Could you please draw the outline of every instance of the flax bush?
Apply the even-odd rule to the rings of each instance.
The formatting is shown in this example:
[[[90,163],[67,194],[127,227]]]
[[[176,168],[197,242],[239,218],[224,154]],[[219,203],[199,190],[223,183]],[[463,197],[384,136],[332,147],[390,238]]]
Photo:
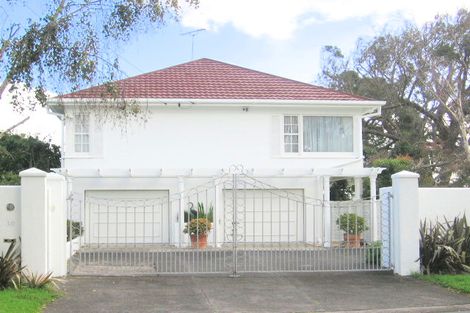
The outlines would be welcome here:
[[[0,256],[0,290],[6,289],[14,284],[14,279],[20,274],[23,269],[21,266],[21,260],[20,251],[18,247],[15,242],[10,244],[9,248],[6,253]]]
[[[426,274],[437,274],[448,273],[453,274],[465,272],[470,272],[470,229],[464,214],[463,218],[457,217],[452,221],[445,220],[445,222],[430,223],[427,221],[422,222],[420,228],[420,262],[422,272]]]

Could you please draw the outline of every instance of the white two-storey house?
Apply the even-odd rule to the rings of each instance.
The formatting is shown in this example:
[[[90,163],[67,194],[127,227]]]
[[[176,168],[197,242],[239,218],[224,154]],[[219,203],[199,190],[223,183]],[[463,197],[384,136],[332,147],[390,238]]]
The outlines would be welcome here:
[[[232,217],[235,205],[238,216],[238,235],[243,242],[307,242],[328,245],[333,239],[334,220],[328,209],[330,183],[337,179],[349,178],[355,183],[356,199],[360,197],[363,179],[370,179],[371,195],[375,194],[375,180],[381,169],[363,167],[362,119],[379,114],[384,101],[376,101],[209,59],[200,59],[186,63],[125,79],[116,82],[117,98],[141,108],[142,118],[130,119],[125,125],[104,115],[105,110],[99,108],[107,94],[105,86],[93,87],[52,99],[48,104],[50,109],[63,120],[64,136],[62,167],[56,171],[66,176],[74,205],[83,207],[81,217],[88,229],[86,235],[88,242],[112,244],[127,243],[157,243],[178,245],[184,242],[184,211],[198,203],[214,207],[213,227],[210,240],[214,243],[225,243],[233,232]],[[234,189],[232,175],[235,171],[240,177]],[[238,199],[234,199],[233,189],[239,190]],[[226,176],[226,181],[217,181]]]

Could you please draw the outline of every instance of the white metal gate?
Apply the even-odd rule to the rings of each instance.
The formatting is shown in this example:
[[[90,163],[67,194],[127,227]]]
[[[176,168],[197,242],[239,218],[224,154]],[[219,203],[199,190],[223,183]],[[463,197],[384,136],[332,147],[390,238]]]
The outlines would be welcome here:
[[[70,247],[69,273],[74,275],[157,274],[229,273],[234,276],[247,272],[373,271],[390,269],[389,212],[382,212],[380,202],[365,201],[329,202],[306,198],[301,189],[279,189],[242,172],[223,175],[206,183],[178,193],[154,198],[87,197],[82,200],[72,197],[69,202],[69,231],[74,240]],[[195,242],[191,242],[191,237],[185,230],[190,222],[196,224],[196,234],[205,225],[211,228],[207,235],[207,247],[202,247],[204,239],[194,236]],[[206,218],[206,224],[200,224],[201,218]]]

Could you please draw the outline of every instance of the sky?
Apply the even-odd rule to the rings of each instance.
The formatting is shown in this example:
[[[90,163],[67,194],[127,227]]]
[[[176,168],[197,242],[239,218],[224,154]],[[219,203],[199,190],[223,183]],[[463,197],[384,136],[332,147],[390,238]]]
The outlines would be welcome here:
[[[315,83],[321,70],[321,48],[326,45],[337,45],[346,55],[354,50],[358,38],[370,39],[384,31],[397,31],[407,23],[422,24],[433,19],[436,14],[455,14],[458,8],[470,8],[470,1],[466,0],[393,0],[249,0],[201,0],[198,9],[184,7],[179,22],[169,22],[164,26],[133,38],[125,44],[117,47],[121,68],[125,76],[132,76],[186,62],[192,60],[191,43],[194,39],[194,52],[193,59],[210,58],[309,83]],[[0,130],[6,129],[25,116],[32,117],[15,132],[27,133],[60,144],[60,121],[55,117],[47,114],[45,109],[40,108],[33,112],[26,111],[21,114],[13,111],[7,96],[0,100]],[[183,33],[205,28],[193,37]],[[34,9],[28,9],[35,15]]]

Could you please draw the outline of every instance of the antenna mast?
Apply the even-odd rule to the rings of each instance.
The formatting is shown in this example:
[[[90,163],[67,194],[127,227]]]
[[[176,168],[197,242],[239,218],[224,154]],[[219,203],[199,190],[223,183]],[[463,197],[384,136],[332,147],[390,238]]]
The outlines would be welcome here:
[[[201,32],[207,30],[203,28],[195,30],[183,33],[182,33],[179,35],[186,36],[190,35],[191,37],[191,60],[195,59],[194,58],[194,39],[197,34]]]

